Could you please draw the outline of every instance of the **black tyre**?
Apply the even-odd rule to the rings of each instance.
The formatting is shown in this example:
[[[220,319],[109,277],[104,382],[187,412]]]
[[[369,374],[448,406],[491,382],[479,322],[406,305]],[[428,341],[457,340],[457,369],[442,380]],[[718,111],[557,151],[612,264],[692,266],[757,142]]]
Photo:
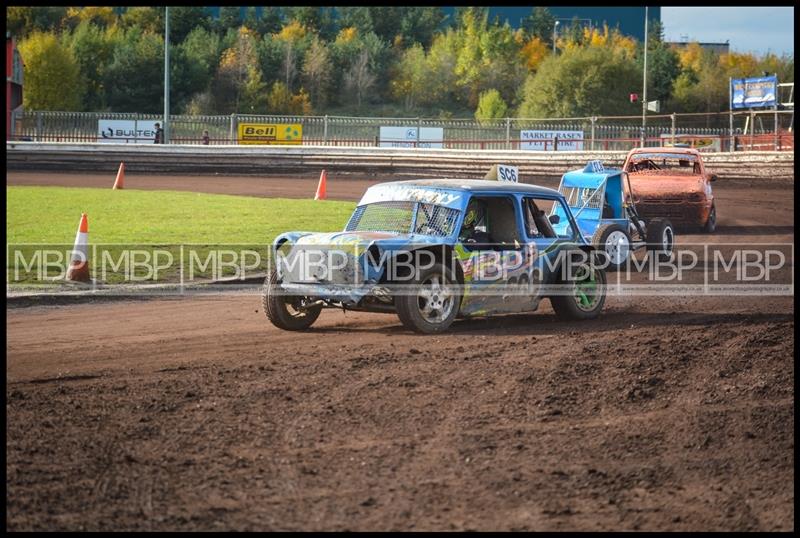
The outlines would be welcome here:
[[[666,260],[671,257],[674,247],[675,236],[674,229],[669,220],[661,218],[654,218],[647,223],[646,232],[646,248],[655,257],[661,260]]]
[[[308,329],[318,318],[322,309],[321,305],[309,305],[310,301],[307,297],[289,296],[279,292],[277,272],[273,270],[265,281],[262,296],[262,305],[267,317],[273,325],[284,330],[298,331]]]
[[[593,236],[592,243],[599,252],[606,268],[611,271],[615,271],[624,266],[631,254],[631,242],[630,235],[625,228],[617,224],[607,224],[599,227]]]
[[[703,227],[703,231],[710,234],[714,232],[716,227],[716,213],[715,206],[712,204],[708,219]]]
[[[572,290],[566,294],[554,295],[550,297],[551,304],[558,318],[564,320],[586,320],[596,318],[602,310],[606,294],[606,277],[605,272],[602,268],[593,266],[589,261],[577,267],[572,278],[566,281],[561,281],[560,284],[572,284]]]
[[[394,299],[398,316],[404,326],[416,332],[429,334],[442,332],[448,329],[458,314],[462,297],[458,287],[458,282],[450,270],[440,263],[432,267],[421,271],[415,280],[402,295],[396,295]]]

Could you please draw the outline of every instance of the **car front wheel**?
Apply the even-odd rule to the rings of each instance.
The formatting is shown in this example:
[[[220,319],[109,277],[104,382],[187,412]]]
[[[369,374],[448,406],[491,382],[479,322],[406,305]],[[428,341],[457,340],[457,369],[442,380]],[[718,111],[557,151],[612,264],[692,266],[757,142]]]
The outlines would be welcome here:
[[[315,305],[308,297],[292,296],[281,293],[277,273],[274,269],[265,280],[262,297],[262,304],[267,317],[273,325],[284,330],[298,331],[308,329],[318,318],[322,309],[322,305]]]
[[[406,287],[401,294],[395,296],[395,304],[398,316],[404,326],[416,332],[429,334],[442,332],[448,329],[455,319],[460,307],[461,295],[458,289],[458,282],[453,276],[451,271],[441,263],[420,272],[412,285]]]

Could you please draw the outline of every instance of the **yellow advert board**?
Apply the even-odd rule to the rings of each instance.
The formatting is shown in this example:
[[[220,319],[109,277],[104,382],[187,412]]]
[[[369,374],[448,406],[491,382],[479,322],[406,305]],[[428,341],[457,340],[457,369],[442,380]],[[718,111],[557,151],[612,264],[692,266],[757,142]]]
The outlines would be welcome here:
[[[253,123],[240,123],[238,126],[238,144],[263,144],[296,145],[302,143],[302,124],[275,124]]]

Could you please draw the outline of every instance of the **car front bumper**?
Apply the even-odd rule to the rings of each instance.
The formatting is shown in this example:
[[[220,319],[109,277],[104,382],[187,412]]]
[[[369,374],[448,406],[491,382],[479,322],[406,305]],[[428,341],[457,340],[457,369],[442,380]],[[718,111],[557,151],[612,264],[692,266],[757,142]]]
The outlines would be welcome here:
[[[712,204],[709,202],[688,202],[684,200],[643,200],[636,203],[636,210],[640,216],[645,219],[657,218],[657,217],[669,219],[672,224],[678,226],[704,226],[708,220]]]

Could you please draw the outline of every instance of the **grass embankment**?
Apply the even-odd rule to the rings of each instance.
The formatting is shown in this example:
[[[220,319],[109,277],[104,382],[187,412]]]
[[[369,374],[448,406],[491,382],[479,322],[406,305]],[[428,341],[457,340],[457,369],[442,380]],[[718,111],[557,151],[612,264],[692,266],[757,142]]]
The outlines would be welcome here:
[[[355,204],[350,202],[260,198],[180,192],[48,187],[7,187],[7,240],[10,245],[32,243],[53,245],[55,250],[71,250],[82,212],[88,214],[89,244],[99,250],[90,251],[93,276],[110,283],[125,281],[125,271],[138,261],[143,263],[132,274],[148,276],[147,251],[151,260],[155,249],[170,252],[176,262],[145,281],[175,281],[179,275],[180,245],[193,245],[184,249],[184,265],[190,261],[189,249],[194,249],[197,259],[204,262],[215,245],[228,245],[225,250],[238,252],[244,249],[259,251],[264,266],[267,247],[278,234],[291,230],[334,231],[343,229]],[[10,277],[11,282],[35,282],[40,262],[30,266],[35,249],[31,247],[21,249],[10,247],[6,264],[11,272],[21,264],[14,250],[24,250],[24,260],[30,267],[21,278]],[[212,264],[193,275],[222,276],[235,274],[231,266],[216,275]],[[59,276],[55,265],[46,270],[51,277]],[[217,260],[221,266],[233,260],[229,257]],[[123,254],[126,249],[139,250],[140,254]],[[165,253],[160,262],[169,258]]]

